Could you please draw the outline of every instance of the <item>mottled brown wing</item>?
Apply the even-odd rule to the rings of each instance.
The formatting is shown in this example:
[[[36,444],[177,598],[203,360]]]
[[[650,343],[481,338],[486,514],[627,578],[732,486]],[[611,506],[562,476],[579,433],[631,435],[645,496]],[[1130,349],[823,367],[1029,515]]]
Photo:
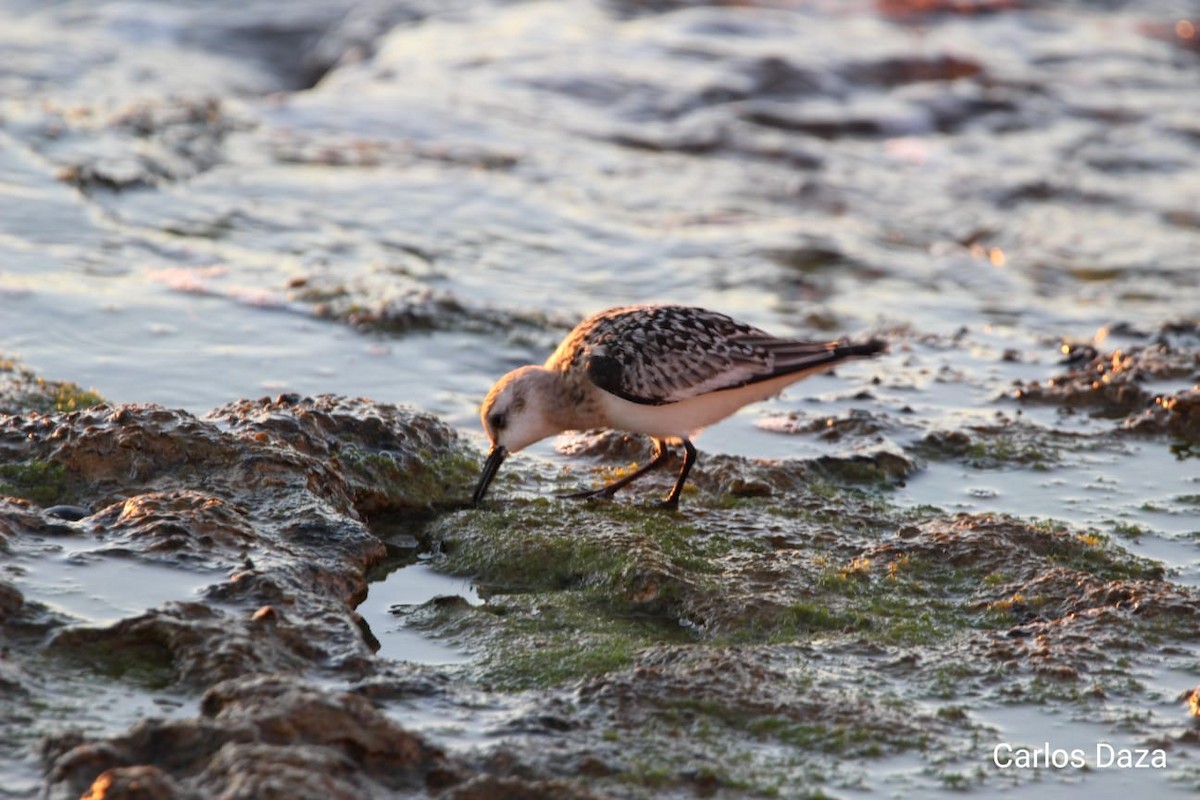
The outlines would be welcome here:
[[[844,345],[781,339],[724,315],[702,309],[679,306],[642,306],[605,311],[581,324],[550,361],[569,359],[574,368],[582,368],[597,387],[630,401],[645,404],[667,404],[792,373],[819,369],[848,357],[876,353],[883,345]]]

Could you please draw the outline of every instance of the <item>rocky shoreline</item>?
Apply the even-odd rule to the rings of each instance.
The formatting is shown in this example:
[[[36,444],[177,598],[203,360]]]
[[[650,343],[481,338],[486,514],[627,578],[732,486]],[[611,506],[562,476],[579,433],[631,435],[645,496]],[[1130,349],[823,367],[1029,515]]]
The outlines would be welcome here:
[[[1134,556],[1100,533],[1003,516],[896,507],[887,487],[963,442],[927,439],[916,457],[884,451],[845,462],[778,463],[703,456],[684,511],[672,515],[625,502],[576,504],[542,497],[465,507],[479,454],[432,415],[361,399],[287,396],[228,404],[202,417],[154,406],[110,405],[69,385],[42,381],[10,364],[0,425],[0,543],[8,565],[0,578],[5,762],[41,766],[43,798],[359,797],[514,797],[789,796],[868,785],[865,769],[900,758],[924,765],[916,782],[964,789],[997,780],[978,771],[996,735],[971,709],[990,704],[1051,704],[1121,724],[1139,744],[1164,748],[1184,775],[1196,775],[1197,735],[1180,704],[1165,728],[1159,715],[1130,720],[1128,707],[1160,705],[1137,680],[1147,665],[1178,666],[1200,645],[1200,593],[1170,581],[1161,564]],[[468,653],[466,664],[442,668],[377,657],[377,642],[355,609],[388,561],[387,520],[405,520],[438,571],[471,579],[483,603],[442,596],[404,612],[407,626]],[[118,580],[135,584],[154,569],[180,584],[179,596],[99,624],[64,614],[38,580],[38,565],[66,559],[80,576],[96,563],[118,565]],[[159,699],[168,715],[137,714],[124,731],[87,708],[105,685]],[[625,457],[619,436],[591,443],[591,452]],[[517,470],[512,482],[545,488],[543,477]],[[101,596],[116,589],[102,582],[88,588]]]

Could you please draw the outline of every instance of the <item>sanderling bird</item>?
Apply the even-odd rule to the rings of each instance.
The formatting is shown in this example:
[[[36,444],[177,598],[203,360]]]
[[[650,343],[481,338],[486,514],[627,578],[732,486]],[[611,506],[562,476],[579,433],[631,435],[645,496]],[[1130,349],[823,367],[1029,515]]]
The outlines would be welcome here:
[[[607,309],[584,320],[565,338],[543,366],[527,365],[508,373],[493,386],[482,403],[481,420],[492,445],[472,500],[479,504],[506,457],[549,436],[570,430],[613,429],[650,435],[655,445],[651,462],[598,490],[582,492],[569,497],[612,497],[615,492],[666,462],[669,443],[683,444],[684,464],[663,506],[675,508],[697,453],[690,439],[702,429],[729,416],[747,404],[769,398],[796,381],[847,360],[875,355],[885,349],[885,342],[811,342],[779,338],[723,314],[701,308],[676,305],[638,305]]]

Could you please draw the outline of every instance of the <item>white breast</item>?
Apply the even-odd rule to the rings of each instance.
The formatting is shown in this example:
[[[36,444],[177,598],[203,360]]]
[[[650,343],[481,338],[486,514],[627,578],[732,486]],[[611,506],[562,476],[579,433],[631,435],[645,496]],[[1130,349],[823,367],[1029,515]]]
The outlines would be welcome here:
[[[599,391],[601,405],[612,428],[659,437],[691,437],[704,428],[729,416],[745,405],[760,401],[779,393],[785,387],[812,373],[789,374],[775,379],[731,389],[712,392],[665,405],[652,405],[633,403],[606,392]]]

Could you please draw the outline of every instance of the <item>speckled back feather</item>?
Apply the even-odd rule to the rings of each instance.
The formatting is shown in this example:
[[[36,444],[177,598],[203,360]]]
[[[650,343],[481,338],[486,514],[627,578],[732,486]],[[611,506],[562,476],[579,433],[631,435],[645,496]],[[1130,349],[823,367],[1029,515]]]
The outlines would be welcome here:
[[[668,404],[718,390],[729,389],[791,373],[820,369],[848,357],[871,354],[881,348],[870,345],[840,346],[837,342],[821,343],[782,339],[720,313],[700,308],[675,305],[617,307],[595,315],[578,324],[546,362],[545,368],[565,372],[583,372],[597,387],[630,401],[645,404]]]

